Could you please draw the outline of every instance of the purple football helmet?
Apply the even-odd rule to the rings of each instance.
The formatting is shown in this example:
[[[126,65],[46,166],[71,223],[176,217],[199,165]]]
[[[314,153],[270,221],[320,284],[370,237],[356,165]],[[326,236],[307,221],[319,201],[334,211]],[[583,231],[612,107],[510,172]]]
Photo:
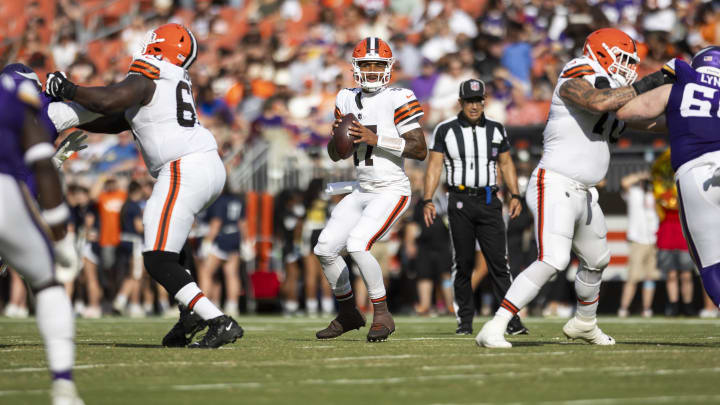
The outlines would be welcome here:
[[[1,74],[7,74],[17,80],[27,79],[31,81],[37,85],[38,90],[41,90],[42,85],[37,74],[29,67],[21,63],[14,63],[5,66],[0,73]]]
[[[693,58],[691,64],[692,67],[699,72],[720,76],[720,46],[709,46],[696,53]]]

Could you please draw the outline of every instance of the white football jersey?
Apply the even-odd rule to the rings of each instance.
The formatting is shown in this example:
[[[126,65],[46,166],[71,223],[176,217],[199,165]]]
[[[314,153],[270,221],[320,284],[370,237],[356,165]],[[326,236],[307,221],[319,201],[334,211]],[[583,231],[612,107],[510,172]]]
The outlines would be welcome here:
[[[337,94],[335,116],[340,117],[352,112],[360,123],[380,136],[398,138],[410,129],[403,129],[403,126],[418,119],[424,114],[422,108],[411,90],[403,88],[387,87],[373,93],[365,93],[359,88],[343,89]],[[353,158],[357,171],[357,177],[360,188],[364,191],[373,192],[384,192],[388,191],[407,196],[411,193],[409,180],[404,171],[404,158],[392,154],[380,148],[361,143],[357,145]]]
[[[620,87],[596,61],[584,56],[572,60],[566,64],[561,73],[554,91],[547,123],[544,132],[543,154],[538,166],[563,175],[588,186],[593,186],[604,178],[608,170],[610,155],[608,142],[612,137],[616,137],[624,130],[625,124],[615,118],[615,112],[599,114],[592,113],[578,107],[566,104],[559,94],[559,89],[566,81],[578,78],[586,80],[597,88],[609,87],[614,88]]]
[[[186,70],[167,62],[143,55],[135,57],[131,65],[129,74],[141,74],[155,81],[156,87],[153,97],[147,105],[134,107],[125,111],[125,117],[129,124],[151,175],[156,178],[163,165],[189,154],[217,150],[217,145],[213,136],[198,120],[193,98],[190,79]]]

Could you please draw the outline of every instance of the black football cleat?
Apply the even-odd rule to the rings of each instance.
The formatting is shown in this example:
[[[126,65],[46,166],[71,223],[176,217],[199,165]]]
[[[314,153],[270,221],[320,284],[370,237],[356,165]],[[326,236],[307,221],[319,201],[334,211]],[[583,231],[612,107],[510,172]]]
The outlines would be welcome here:
[[[180,305],[180,318],[170,331],[165,336],[162,341],[162,345],[166,347],[185,347],[191,342],[193,337],[207,326],[207,322],[194,312]]]
[[[233,318],[226,315],[223,315],[207,321],[208,326],[208,330],[202,339],[189,345],[188,348],[218,348],[226,344],[233,343],[238,339],[243,337],[244,331]]]
[[[521,335],[528,334],[529,330],[524,326],[519,317],[516,314],[511,320],[508,325],[506,329],[506,334],[511,335]]]
[[[366,322],[364,317],[357,308],[353,308],[352,311],[343,312],[338,314],[336,318],[332,320],[330,324],[324,329],[317,332],[316,335],[316,339],[330,339],[338,337],[346,332],[364,327]]]
[[[383,342],[387,340],[390,335],[395,331],[395,326],[393,318],[389,312],[386,312],[380,315],[375,315],[369,331],[367,337],[367,342]]]
[[[469,335],[473,334],[473,329],[471,325],[461,323],[461,324],[458,325],[458,327],[455,332],[458,335]]]

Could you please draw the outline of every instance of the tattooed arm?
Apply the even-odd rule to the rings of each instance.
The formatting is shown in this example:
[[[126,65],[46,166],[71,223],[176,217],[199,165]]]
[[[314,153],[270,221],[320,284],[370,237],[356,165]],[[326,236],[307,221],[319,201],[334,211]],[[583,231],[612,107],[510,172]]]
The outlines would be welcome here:
[[[428,152],[423,130],[419,128],[415,128],[401,135],[401,136],[406,142],[405,147],[401,156],[422,161],[426,158]]]
[[[637,95],[635,89],[630,86],[615,88],[596,89],[590,82],[582,78],[576,78],[567,81],[560,86],[559,93],[560,97],[566,102],[580,108],[593,113],[602,113],[615,111],[623,106]]]

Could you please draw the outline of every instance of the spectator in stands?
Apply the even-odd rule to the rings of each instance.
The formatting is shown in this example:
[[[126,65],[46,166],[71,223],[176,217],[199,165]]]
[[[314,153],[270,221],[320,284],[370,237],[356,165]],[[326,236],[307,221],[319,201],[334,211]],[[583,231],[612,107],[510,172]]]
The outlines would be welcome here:
[[[115,173],[127,171],[131,171],[137,164],[138,152],[129,132],[125,131],[117,135],[117,143],[105,151],[96,166],[96,170],[103,173],[110,172]]]
[[[237,316],[239,312],[239,299],[241,291],[240,266],[240,248],[242,235],[246,234],[245,211],[245,205],[240,197],[230,193],[227,182],[222,194],[218,198],[207,210],[207,217],[209,221],[209,229],[202,242],[202,246],[204,261],[198,270],[198,281],[201,289],[208,292],[208,296],[216,305],[220,306],[220,291],[211,288],[212,280],[217,269],[221,266],[224,278],[225,294],[225,301],[223,312],[231,316]]]
[[[103,189],[97,196],[97,201],[99,225],[99,234],[98,243],[101,249],[100,260],[102,271],[107,271],[111,269],[115,263],[115,259],[116,249],[120,242],[121,228],[121,210],[127,197],[126,192],[122,190],[115,177],[108,177],[102,185]]]
[[[448,228],[447,207],[447,191],[444,186],[442,191],[434,194],[433,200],[438,218],[429,226],[425,223],[423,211],[424,204],[416,204],[412,218],[405,230],[405,251],[408,258],[412,261],[417,277],[417,288],[418,302],[415,308],[417,314],[426,316],[431,314],[434,289],[442,292],[445,308],[452,308],[452,283],[451,274],[452,260]]]
[[[430,60],[426,58],[422,59],[420,74],[412,79],[410,86],[419,101],[424,104],[431,98],[436,81],[437,82],[439,75],[436,71],[434,63]]]
[[[653,163],[652,172],[653,190],[660,220],[657,236],[657,243],[658,251],[657,260],[658,268],[665,274],[668,303],[665,311],[667,316],[676,316],[681,314],[690,316],[695,315],[695,310],[692,304],[693,294],[693,275],[694,265],[689,253],[687,244],[684,238],[680,221],[677,191],[673,178],[673,172],[670,166],[670,153],[669,149]],[[682,298],[682,306],[680,306],[680,298]]]
[[[325,226],[329,214],[327,196],[323,196],[323,179],[318,178],[311,180],[303,196],[304,216],[296,226],[300,228],[300,252],[302,256],[304,271],[305,297],[306,310],[309,316],[317,316],[321,307],[323,315],[332,315],[335,311],[335,303],[331,288],[324,275],[319,260],[312,251],[317,243],[320,233]],[[318,292],[321,296],[320,307],[318,300]]]
[[[655,288],[655,282],[658,278],[657,263],[656,233],[658,229],[658,219],[655,209],[655,199],[651,188],[649,172],[638,172],[627,175],[622,179],[623,197],[627,204],[628,225],[627,232],[627,238],[629,245],[629,254],[627,278],[623,288],[618,316],[628,317],[630,305],[635,295],[637,283],[642,281],[642,317],[651,317],[653,313],[652,306]]]
[[[127,313],[130,317],[144,317],[145,313],[140,304],[140,282],[144,271],[142,253],[143,245],[143,228],[142,215],[144,203],[142,185],[136,181],[131,181],[127,188],[127,199],[123,205],[120,213],[121,227],[121,242],[118,249],[118,259],[123,264],[118,266],[118,272],[124,273],[124,279],[113,301],[113,309],[119,313],[123,314]],[[127,306],[128,300],[131,305]]]
[[[521,83],[526,94],[529,94],[531,89],[530,77],[530,73],[533,61],[532,56],[532,48],[528,41],[528,36],[527,31],[524,25],[514,22],[509,22],[507,32],[507,44],[504,49],[501,60],[502,65],[510,72],[514,79]]]
[[[462,63],[456,55],[452,55],[447,58],[446,69],[438,78],[435,84],[430,101],[430,116],[425,120],[435,123],[455,114],[458,106],[457,99],[458,89],[462,83],[472,77],[472,72],[465,66]]]

